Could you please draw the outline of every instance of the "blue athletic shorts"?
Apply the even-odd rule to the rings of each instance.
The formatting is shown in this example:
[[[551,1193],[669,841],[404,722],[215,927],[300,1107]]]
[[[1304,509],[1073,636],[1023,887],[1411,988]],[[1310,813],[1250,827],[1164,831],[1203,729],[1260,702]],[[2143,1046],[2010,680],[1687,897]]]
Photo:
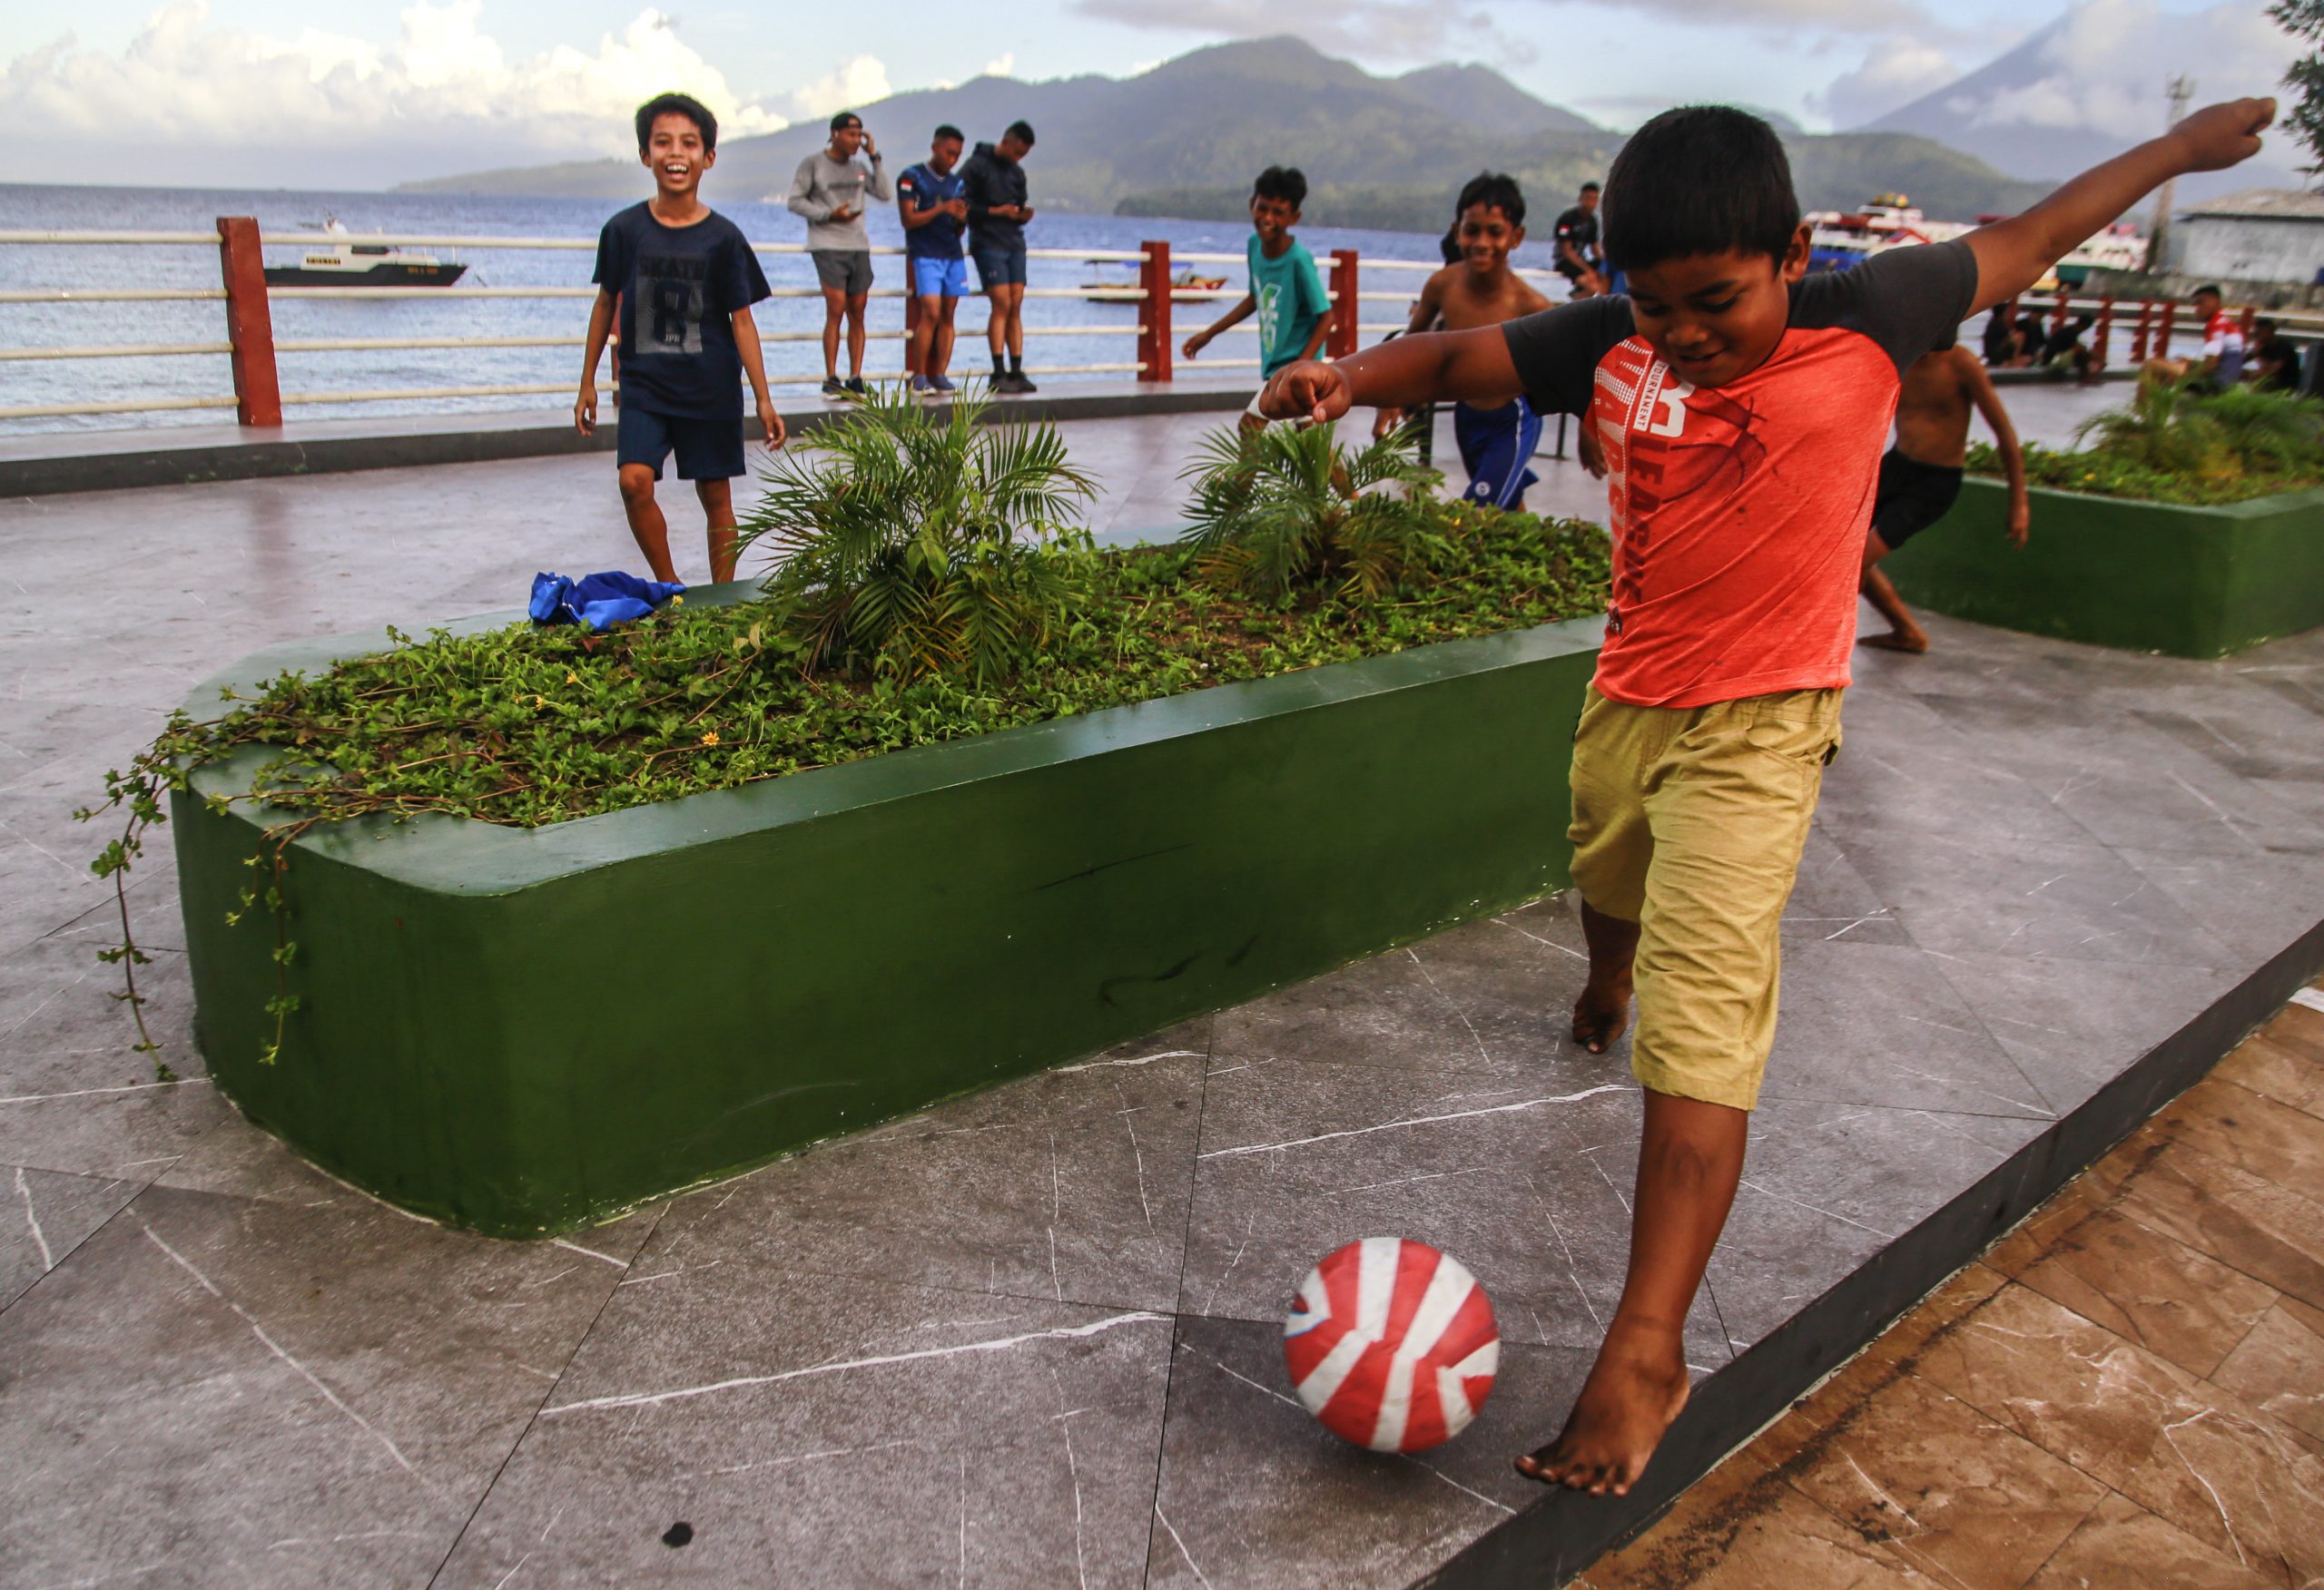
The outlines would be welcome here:
[[[642,464],[653,467],[656,480],[661,479],[664,461],[675,451],[677,478],[684,480],[728,479],[747,473],[740,414],[714,418],[668,416],[625,405],[620,408],[617,434],[618,465]]]
[[[961,298],[968,294],[967,265],[963,258],[914,257],[910,261],[914,293],[920,297]]]
[[[1521,397],[1499,408],[1482,411],[1462,403],[1453,407],[1455,437],[1462,462],[1472,479],[1462,496],[1470,502],[1508,509],[1521,506],[1523,494],[1538,478],[1528,466],[1538,446],[1542,426],[1541,418]]]
[[[970,252],[975,263],[982,290],[989,292],[998,286],[1008,284],[1023,285],[1027,280],[1027,244],[1020,233],[1009,240],[971,240]]]

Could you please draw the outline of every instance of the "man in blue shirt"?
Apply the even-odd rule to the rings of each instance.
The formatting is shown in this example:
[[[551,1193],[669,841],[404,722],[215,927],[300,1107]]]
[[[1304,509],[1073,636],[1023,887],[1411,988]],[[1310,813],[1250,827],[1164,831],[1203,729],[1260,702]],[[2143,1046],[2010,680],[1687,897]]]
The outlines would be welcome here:
[[[964,179],[955,172],[965,142],[959,128],[945,123],[935,130],[928,162],[910,167],[896,182],[901,220],[906,232],[907,273],[917,313],[911,333],[909,368],[912,369],[911,388],[915,393],[949,393],[955,388],[946,374],[953,348],[957,305],[968,288],[961,239],[968,215]]]

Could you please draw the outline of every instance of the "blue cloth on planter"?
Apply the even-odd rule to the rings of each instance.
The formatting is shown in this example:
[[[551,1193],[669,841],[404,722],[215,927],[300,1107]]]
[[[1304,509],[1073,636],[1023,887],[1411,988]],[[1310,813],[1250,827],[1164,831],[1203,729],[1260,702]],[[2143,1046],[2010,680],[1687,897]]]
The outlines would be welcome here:
[[[645,616],[686,588],[683,584],[651,581],[623,572],[607,570],[576,579],[547,573],[536,574],[528,606],[531,620],[537,624],[577,623],[594,633]]]

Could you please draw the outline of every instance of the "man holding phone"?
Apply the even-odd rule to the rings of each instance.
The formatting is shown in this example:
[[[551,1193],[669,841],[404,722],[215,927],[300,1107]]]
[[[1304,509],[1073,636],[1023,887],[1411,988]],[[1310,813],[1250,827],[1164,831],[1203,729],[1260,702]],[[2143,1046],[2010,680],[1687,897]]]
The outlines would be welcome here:
[[[886,201],[893,196],[874,142],[854,113],[842,112],[831,118],[829,144],[800,162],[786,205],[809,222],[807,243],[827,307],[822,341],[827,370],[822,395],[832,401],[865,396],[862,370],[866,342],[864,314],[873,279],[869,238],[864,221],[865,200]],[[842,319],[846,321],[851,375],[843,386],[836,374]]]

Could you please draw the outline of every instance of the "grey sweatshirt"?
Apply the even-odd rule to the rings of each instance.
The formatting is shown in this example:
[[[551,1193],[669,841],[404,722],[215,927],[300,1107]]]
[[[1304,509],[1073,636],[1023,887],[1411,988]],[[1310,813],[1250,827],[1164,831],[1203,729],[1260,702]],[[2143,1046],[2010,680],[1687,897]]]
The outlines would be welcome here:
[[[806,243],[810,250],[868,250],[870,243],[863,213],[866,201],[891,201],[892,191],[880,158],[872,156],[868,168],[859,160],[842,164],[831,159],[827,149],[815,152],[800,163],[787,198],[787,207],[809,221]],[[832,222],[828,217],[843,204],[854,212],[845,222]]]

